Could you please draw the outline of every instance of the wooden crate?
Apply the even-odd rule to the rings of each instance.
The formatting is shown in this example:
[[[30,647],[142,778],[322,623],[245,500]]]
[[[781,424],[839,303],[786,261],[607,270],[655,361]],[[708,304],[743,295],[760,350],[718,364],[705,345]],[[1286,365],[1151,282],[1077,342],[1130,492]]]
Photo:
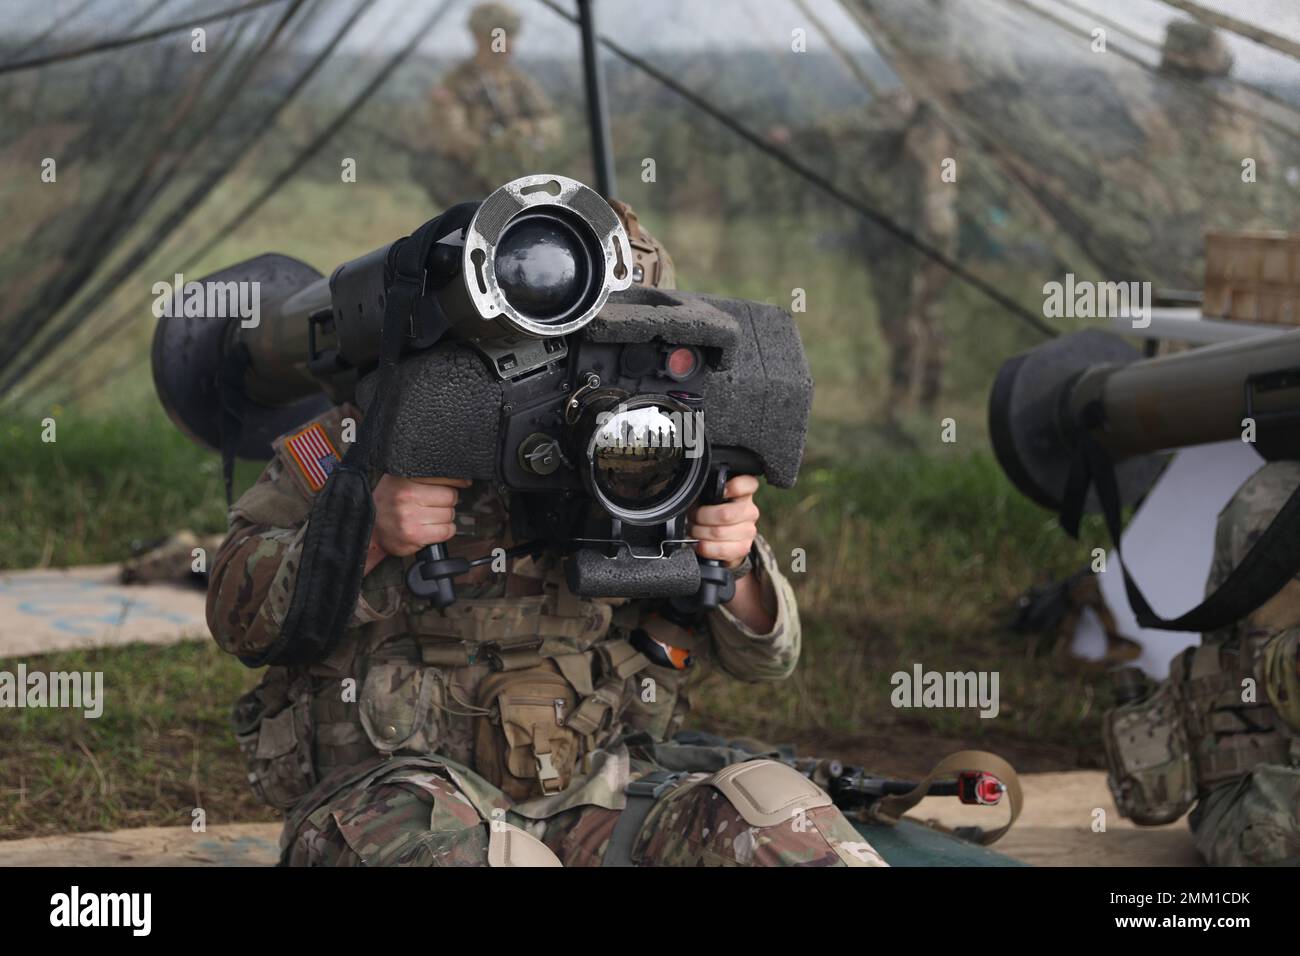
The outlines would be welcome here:
[[[1300,234],[1280,232],[1209,232],[1206,237],[1205,289],[1202,310],[1207,317],[1261,323],[1300,325]]]

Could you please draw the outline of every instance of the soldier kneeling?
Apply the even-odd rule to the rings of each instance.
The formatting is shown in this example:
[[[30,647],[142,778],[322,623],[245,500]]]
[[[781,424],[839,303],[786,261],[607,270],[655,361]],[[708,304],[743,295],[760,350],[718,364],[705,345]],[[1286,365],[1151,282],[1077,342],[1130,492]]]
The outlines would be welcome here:
[[[490,483],[372,475],[375,520],[361,593],[343,640],[327,658],[305,666],[269,667],[261,684],[235,706],[236,733],[259,797],[286,812],[282,861],[297,865],[885,865],[822,791],[788,766],[728,748],[685,747],[668,742],[687,714],[686,665],[712,662],[741,681],[780,680],[791,674],[800,652],[800,631],[794,595],[757,529],[756,478],[740,475],[727,482],[725,504],[698,507],[689,530],[700,556],[725,561],[738,577],[734,597],[693,630],[664,620],[649,601],[580,598],[570,591],[555,555],[518,559],[502,574],[483,564],[455,580],[459,600],[442,611],[414,597],[404,584],[406,570],[421,547],[447,541],[450,554],[473,559],[512,545],[505,495]],[[294,590],[308,515],[331,453],[337,459],[345,420],[360,412],[339,407],[276,442],[276,454],[257,483],[233,505],[229,535],[213,566],[208,599],[209,626],[221,648],[254,664],[278,639]],[[646,284],[671,283],[671,260],[621,206]]]
[[[1111,768],[1111,785],[1121,812],[1140,824],[1158,825],[1178,819],[1195,803],[1190,822],[1198,852],[1211,865],[1300,864],[1300,579],[1293,579],[1273,598],[1233,627],[1203,635],[1202,645],[1186,650],[1170,664],[1170,677],[1148,696],[1108,713],[1104,736]],[[1206,592],[1214,592],[1244,557],[1300,483],[1300,462],[1268,463],[1245,482],[1219,516],[1214,557]]]

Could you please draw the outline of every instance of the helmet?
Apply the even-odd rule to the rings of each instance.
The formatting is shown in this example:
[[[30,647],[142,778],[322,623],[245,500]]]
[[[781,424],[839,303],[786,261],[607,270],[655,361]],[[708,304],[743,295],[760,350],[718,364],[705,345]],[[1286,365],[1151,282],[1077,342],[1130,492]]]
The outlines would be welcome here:
[[[633,284],[656,288],[676,289],[674,264],[666,248],[641,225],[637,215],[629,204],[616,200],[609,200],[610,204],[625,228],[632,249],[634,262]]]
[[[494,29],[503,28],[508,36],[512,36],[519,31],[521,21],[519,15],[509,6],[499,3],[484,3],[475,7],[471,12],[467,22],[470,30],[477,37],[489,36]]]

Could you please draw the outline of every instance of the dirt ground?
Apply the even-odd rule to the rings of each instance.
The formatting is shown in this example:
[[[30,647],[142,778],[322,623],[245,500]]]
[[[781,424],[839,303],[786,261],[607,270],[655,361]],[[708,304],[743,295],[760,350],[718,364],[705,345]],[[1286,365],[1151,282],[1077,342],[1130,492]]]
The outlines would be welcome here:
[[[1009,832],[992,849],[1019,862],[1039,866],[1165,866],[1188,867],[1199,865],[1185,821],[1155,828],[1137,828],[1118,817],[1105,786],[1103,774],[1097,771],[1028,774],[1021,777],[1025,800],[1022,814]],[[187,827],[154,827],[0,842],[0,866],[263,866],[275,863],[280,826],[275,823],[222,824],[197,833]],[[1006,820],[1007,808],[964,807],[947,798],[926,798],[909,815],[913,819],[946,828],[975,825],[991,830]]]

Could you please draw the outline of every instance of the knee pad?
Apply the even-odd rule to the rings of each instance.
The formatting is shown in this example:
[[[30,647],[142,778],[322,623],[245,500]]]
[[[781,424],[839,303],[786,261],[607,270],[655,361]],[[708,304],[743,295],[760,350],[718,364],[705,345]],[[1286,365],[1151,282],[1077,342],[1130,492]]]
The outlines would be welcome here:
[[[830,796],[792,767],[774,760],[760,759],[729,765],[705,781],[718,790],[734,806],[746,823],[753,827],[770,827],[787,821],[798,812],[831,805]]]
[[[562,867],[561,861],[545,844],[517,826],[494,819],[489,825],[488,866],[495,867]]]

